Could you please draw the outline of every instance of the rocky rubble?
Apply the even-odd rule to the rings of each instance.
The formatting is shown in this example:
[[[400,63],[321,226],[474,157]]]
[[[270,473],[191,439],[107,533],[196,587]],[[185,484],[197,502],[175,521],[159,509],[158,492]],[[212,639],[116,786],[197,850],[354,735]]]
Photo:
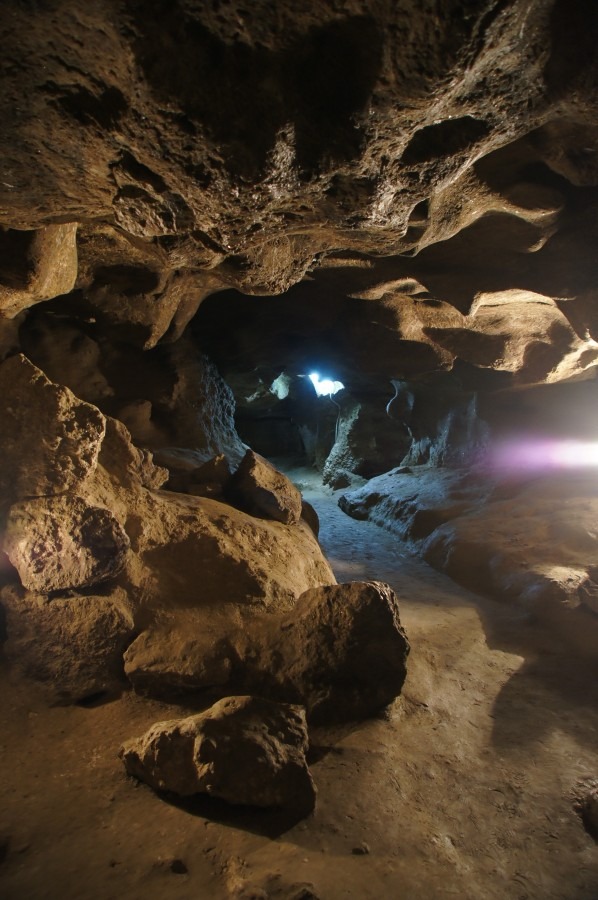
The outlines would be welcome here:
[[[175,616],[193,615],[196,630],[212,618],[225,628],[237,628],[245,611],[268,608],[285,611],[305,589],[335,580],[309,527],[299,518],[294,526],[249,515],[221,501],[160,490],[169,473],[154,464],[149,453],[135,447],[125,426],[75,397],[69,389],[52,383],[23,356],[14,356],[0,366],[4,412],[0,461],[5,480],[4,505],[1,534],[5,582],[22,585],[35,597],[45,597],[48,603],[38,603],[54,637],[51,652],[58,668],[74,666],[73,657],[93,656],[85,643],[67,639],[81,611],[81,628],[88,631],[88,601],[77,599],[79,591],[123,592],[127,597],[128,635],[170,615],[169,626],[175,632]],[[112,640],[119,653],[123,651],[122,626],[108,617],[102,642]],[[8,641],[17,640],[16,613],[8,617]],[[31,667],[40,670],[39,657],[44,651],[42,645],[35,649]],[[24,643],[18,638],[23,654],[23,670],[28,666]],[[7,602],[14,608],[13,588],[8,586]],[[61,650],[56,639],[63,630],[65,646]]]

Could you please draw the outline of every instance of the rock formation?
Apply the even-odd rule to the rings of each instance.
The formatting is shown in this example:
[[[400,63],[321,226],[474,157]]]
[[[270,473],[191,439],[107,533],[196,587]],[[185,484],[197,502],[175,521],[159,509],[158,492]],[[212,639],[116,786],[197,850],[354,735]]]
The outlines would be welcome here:
[[[294,499],[297,513],[292,527],[268,518],[256,518],[219,500],[159,490],[169,473],[153,463],[150,452],[136,449],[124,424],[103,415],[97,407],[81,401],[67,388],[53,384],[23,356],[13,356],[0,365],[3,411],[0,468],[4,474],[2,545],[5,559],[2,603],[7,611],[8,654],[24,672],[46,673],[60,697],[75,699],[97,691],[84,685],[109,683],[115,670],[123,681],[122,652],[135,634],[157,621],[172,635],[217,626],[225,633],[261,610],[286,611],[306,588],[335,582],[311,529],[301,518],[301,496],[282,474],[270,470],[270,503],[274,503],[277,490]],[[81,590],[106,591],[106,599],[79,594]],[[44,629],[45,639],[38,643],[32,638],[35,628]],[[114,592],[121,598],[116,607],[110,598]],[[100,670],[104,657],[107,668],[104,677]]]
[[[168,620],[146,630],[131,645],[125,653],[125,671],[133,686],[141,693],[162,698],[173,699],[208,691],[219,694],[251,692],[304,706],[311,722],[322,722],[355,720],[378,712],[400,694],[405,678],[409,644],[400,623],[398,599],[387,584],[354,582],[308,589],[297,600],[292,610],[281,615],[246,619],[241,629],[216,630],[213,623],[206,623],[200,632],[192,629],[193,617],[184,617],[176,630]]]
[[[479,590],[521,601],[539,612],[582,609],[588,632],[595,628],[597,576],[593,524],[598,508],[591,480],[538,480],[536,471],[499,472],[492,462],[497,445],[516,436],[594,442],[598,338],[595,248],[598,237],[598,7],[593,0],[503,0],[266,2],[170,0],[42,0],[33,4],[6,0],[0,12],[3,53],[0,68],[0,598],[6,617],[5,651],[15,674],[51,684],[55,700],[74,703],[125,684],[168,699],[205,691],[219,697],[250,693],[304,707],[310,721],[350,720],[379,710],[402,691],[408,647],[391,589],[379,583],[338,585],[317,541],[317,517],[293,483],[263,457],[298,457],[321,470],[328,486],[346,489],[342,509],[388,526],[437,566]],[[238,798],[241,786],[219,788],[218,759],[209,777],[189,767],[206,728],[267,701],[228,701],[208,715],[163,725],[124,756],[156,786],[173,786],[158,770],[160,740],[166,741],[195,788]],[[311,803],[314,791],[302,761],[304,731],[295,725],[288,757]],[[345,385],[339,395],[316,398],[308,377],[316,371]],[[246,802],[284,802],[288,799],[262,785]],[[240,747],[248,734],[232,729]]]
[[[11,666],[12,673],[29,679],[46,694],[51,703],[72,703],[88,701],[98,697],[117,696],[126,686],[123,663],[123,652],[135,635],[133,617],[126,593],[121,587],[104,594],[78,594],[71,592],[65,597],[49,597],[43,594],[26,591],[14,584],[3,588],[0,594],[0,602],[5,613],[8,638],[4,644],[3,651]]]
[[[249,696],[238,696],[221,700],[203,713],[180,720],[156,723],[140,739],[128,741],[121,749],[120,755],[128,772],[158,790],[171,792],[183,797],[204,793],[231,803],[263,807],[284,807],[303,814],[309,813],[315,805],[316,792],[306,762],[308,740],[304,712],[300,707],[280,704]]]

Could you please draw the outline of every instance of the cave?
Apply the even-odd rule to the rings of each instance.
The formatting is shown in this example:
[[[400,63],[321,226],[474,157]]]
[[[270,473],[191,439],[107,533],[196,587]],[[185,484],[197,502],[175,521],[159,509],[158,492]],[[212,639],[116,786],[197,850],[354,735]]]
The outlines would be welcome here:
[[[6,900],[190,900],[343,900],[347,898],[594,900],[598,897],[597,639],[598,635],[598,7],[594,0],[307,0],[302,4],[264,0],[5,0],[0,11],[0,637],[0,894]]]

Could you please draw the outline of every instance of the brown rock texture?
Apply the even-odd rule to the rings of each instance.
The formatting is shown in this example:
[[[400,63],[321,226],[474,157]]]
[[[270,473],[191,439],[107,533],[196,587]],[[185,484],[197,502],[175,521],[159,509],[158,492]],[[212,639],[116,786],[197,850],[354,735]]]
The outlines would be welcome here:
[[[77,399],[68,388],[51,383],[42,372],[20,354],[5,361],[0,367],[0,411],[2,434],[0,445],[0,487],[3,499],[34,497],[60,494],[76,488],[94,472],[105,431],[105,419],[98,409]]]
[[[397,597],[388,585],[376,582],[362,583],[355,582],[309,589],[300,596],[291,611],[283,615],[247,618],[241,630],[229,627],[225,632],[214,614],[199,630],[189,615],[177,619],[177,627],[157,627],[144,632],[131,644],[125,655],[125,671],[137,691],[149,695],[169,699],[204,691],[220,694],[250,691],[285,702],[298,703],[305,707],[309,721],[326,722],[353,720],[376,713],[400,694],[405,678],[409,644],[400,623]]]
[[[0,233],[0,251],[3,260],[0,278],[0,316],[13,318],[34,304],[69,292],[74,288],[77,277],[77,224],[68,223],[47,226],[36,231],[18,231],[2,229]]]
[[[137,631],[160,635],[166,632],[174,643],[205,629],[210,623],[224,634],[239,627],[245,616],[261,610],[289,610],[298,595],[311,586],[334,582],[334,577],[309,526],[301,520],[292,526],[257,518],[216,500],[159,490],[169,473],[154,464],[151,453],[134,445],[126,426],[78,399],[66,388],[52,383],[23,356],[15,356],[3,363],[6,416],[3,425],[8,439],[1,446],[6,472],[12,475],[6,493],[13,502],[6,507],[2,525],[2,549],[11,566],[2,575],[13,583],[17,578],[32,595],[66,601],[65,593],[87,588],[126,592],[129,612]],[[73,622],[63,628],[65,644],[80,612],[83,632],[89,615],[84,602],[67,607]],[[207,472],[211,479],[227,467],[223,456]],[[8,642],[19,633],[13,616],[8,623]],[[119,655],[124,648],[119,633],[111,637]],[[229,419],[225,416],[226,430],[240,444]],[[42,642],[39,656],[55,652]],[[27,416],[27,409],[39,414],[36,422]],[[172,646],[166,641],[162,653],[167,655]],[[212,422],[212,433],[218,439],[217,423]],[[48,660],[48,678],[53,671]]]
[[[106,509],[89,505],[79,498],[73,496],[42,498],[15,504],[10,508],[6,522],[3,545],[4,552],[17,571],[24,587],[29,590],[46,593],[74,588],[89,587],[115,577],[124,568],[130,544],[128,536],[116,518]]]
[[[363,0],[270,5],[260,0],[250,15],[235,1],[221,8],[184,1],[151,3],[102,0],[74,15],[70,0],[37,6],[34,17],[16,3],[3,16],[6,53],[2,74],[2,158],[7,161],[0,182],[3,258],[0,279],[7,316],[57,295],[57,306],[74,306],[105,328],[143,349],[177,339],[208,295],[232,286],[248,294],[280,294],[309,274],[317,282],[296,296],[324,294],[331,311],[339,302],[344,309],[339,364],[351,349],[351,365],[391,378],[417,377],[454,367],[497,368],[518,384],[590,374],[596,367],[591,250],[595,237],[597,67],[592,48],[598,25],[594,5],[584,0],[447,1],[441,8],[407,0],[374,8]],[[334,349],[326,326],[319,322],[324,346]]]
[[[308,742],[304,711],[298,706],[279,704],[251,696],[226,697],[204,712],[181,720],[157,722],[142,736],[124,744],[119,753],[128,772],[157,790],[172,792],[184,797],[204,792],[232,804],[265,807],[284,807],[306,815],[315,807],[316,792],[305,758]]]
[[[252,514],[284,523],[288,525],[296,524],[302,516],[302,503],[300,491],[280,472],[264,458],[249,449],[228,484],[228,496]]]
[[[292,612],[282,617],[263,644],[257,634],[258,651],[255,677],[263,682],[270,695],[300,702],[305,706],[311,722],[324,722],[357,719],[373,714],[389,704],[400,694],[406,675],[406,662],[410,647],[400,623],[398,601],[393,589],[380,582],[351,582],[311,589],[302,594]]]
[[[0,593],[0,602],[5,614],[8,639],[3,646],[3,652],[11,664],[12,672],[32,680],[43,689],[54,703],[69,703],[80,702],[101,695],[112,695],[121,691],[125,685],[122,655],[124,649],[134,635],[134,625],[126,595],[122,589],[117,589],[106,595],[73,594],[66,598],[49,598],[43,594],[28,592],[17,586],[5,586]]]

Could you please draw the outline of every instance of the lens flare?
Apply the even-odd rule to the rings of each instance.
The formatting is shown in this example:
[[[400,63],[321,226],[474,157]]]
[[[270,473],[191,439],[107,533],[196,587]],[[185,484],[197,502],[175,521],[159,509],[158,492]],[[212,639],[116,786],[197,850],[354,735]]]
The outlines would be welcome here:
[[[515,473],[519,471],[524,472],[554,470],[568,470],[583,469],[598,466],[598,442],[569,440],[510,440],[498,444],[490,454],[490,464],[493,469]]]

